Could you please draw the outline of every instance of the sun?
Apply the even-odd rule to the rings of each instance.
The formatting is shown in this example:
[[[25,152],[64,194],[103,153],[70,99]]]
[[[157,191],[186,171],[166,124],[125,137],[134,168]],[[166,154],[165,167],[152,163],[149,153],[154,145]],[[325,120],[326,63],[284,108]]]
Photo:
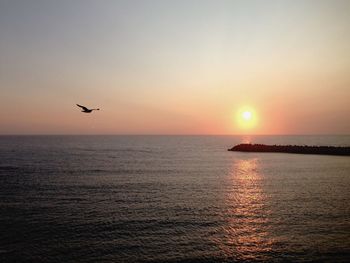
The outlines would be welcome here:
[[[242,114],[242,118],[247,121],[251,120],[252,118],[252,112],[250,111],[244,111]]]
[[[242,107],[242,108],[238,110],[236,117],[236,122],[239,129],[243,130],[251,131],[257,124],[257,115],[255,110],[251,107]]]

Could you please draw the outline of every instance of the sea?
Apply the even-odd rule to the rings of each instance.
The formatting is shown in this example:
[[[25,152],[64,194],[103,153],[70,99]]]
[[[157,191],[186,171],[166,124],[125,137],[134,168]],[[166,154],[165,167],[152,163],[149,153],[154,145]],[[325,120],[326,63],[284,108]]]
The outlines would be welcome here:
[[[0,262],[245,262],[350,262],[350,157],[344,156],[310,155],[277,153],[243,153],[226,151],[233,146],[242,143],[350,146],[350,136],[308,136],[0,136]]]

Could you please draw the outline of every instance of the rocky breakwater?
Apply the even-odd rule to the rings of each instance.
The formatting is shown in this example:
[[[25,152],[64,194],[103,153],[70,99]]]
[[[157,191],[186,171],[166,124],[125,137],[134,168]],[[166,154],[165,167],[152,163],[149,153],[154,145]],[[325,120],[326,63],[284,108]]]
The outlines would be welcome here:
[[[350,147],[325,146],[314,146],[282,145],[275,145],[253,144],[240,144],[228,149],[228,151],[251,152],[266,152],[283,153],[306,154],[314,154],[329,155],[333,155],[350,156]]]

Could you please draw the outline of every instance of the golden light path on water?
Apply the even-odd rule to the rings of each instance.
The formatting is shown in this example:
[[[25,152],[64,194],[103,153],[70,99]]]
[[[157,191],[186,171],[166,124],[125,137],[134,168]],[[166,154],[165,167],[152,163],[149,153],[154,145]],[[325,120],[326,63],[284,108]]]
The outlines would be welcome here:
[[[234,161],[232,168],[229,175],[229,182],[226,200],[228,209],[227,214],[227,223],[223,228],[223,240],[216,240],[222,252],[227,258],[241,260],[268,260],[274,242],[270,234],[268,225],[270,212],[267,205],[268,197],[265,193],[262,186],[263,176],[259,171],[259,160],[255,158],[250,159],[242,159]]]

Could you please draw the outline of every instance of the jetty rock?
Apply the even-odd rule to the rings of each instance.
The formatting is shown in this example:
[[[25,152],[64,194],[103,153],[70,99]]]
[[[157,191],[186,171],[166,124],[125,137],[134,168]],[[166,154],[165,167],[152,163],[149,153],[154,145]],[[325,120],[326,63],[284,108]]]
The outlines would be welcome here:
[[[350,156],[350,147],[326,146],[309,146],[303,145],[305,146],[295,145],[275,145],[253,144],[240,144],[228,149],[228,151],[249,152],[266,152],[283,153],[306,154],[334,155]]]

